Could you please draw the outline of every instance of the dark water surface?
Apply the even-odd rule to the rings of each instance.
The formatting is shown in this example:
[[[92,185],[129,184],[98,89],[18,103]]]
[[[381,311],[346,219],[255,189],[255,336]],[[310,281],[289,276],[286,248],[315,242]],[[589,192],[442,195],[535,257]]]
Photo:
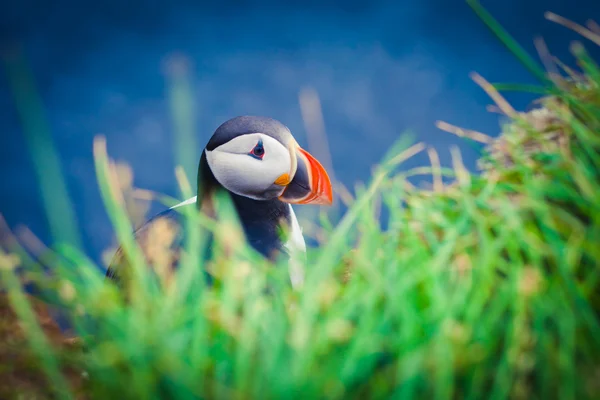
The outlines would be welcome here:
[[[197,107],[196,120],[198,142],[203,146],[219,123],[239,114],[271,115],[289,126],[302,146],[307,140],[298,103],[298,91],[310,85],[320,94],[335,174],[346,186],[369,178],[372,167],[401,133],[409,129],[438,150],[443,164],[449,164],[449,145],[460,145],[467,166],[473,169],[478,149],[434,127],[437,119],[496,135],[499,117],[484,111],[490,99],[467,75],[475,70],[491,81],[534,83],[532,76],[499,43],[463,1],[443,0],[372,1],[256,1],[188,2],[124,1],[87,2],[66,0],[50,2],[5,2],[0,8],[0,31],[2,44],[20,42],[34,71],[88,252],[96,259],[111,240],[111,228],[99,196],[92,160],[92,138],[99,133],[107,135],[109,155],[134,166],[135,185],[176,196],[177,188],[173,172],[173,128],[169,113],[164,71],[165,60],[176,53],[185,54],[191,63]],[[0,211],[12,226],[23,222],[47,242],[49,233],[31,160],[5,74],[0,77],[0,166],[1,170]],[[483,3],[533,55],[533,37],[542,34],[553,53],[570,63],[569,45],[577,35],[542,18],[547,9],[583,24],[590,18],[600,21],[600,2],[593,0],[490,0]],[[517,108],[523,108],[532,97],[517,95],[508,96]],[[407,163],[406,168],[427,162],[423,156]]]

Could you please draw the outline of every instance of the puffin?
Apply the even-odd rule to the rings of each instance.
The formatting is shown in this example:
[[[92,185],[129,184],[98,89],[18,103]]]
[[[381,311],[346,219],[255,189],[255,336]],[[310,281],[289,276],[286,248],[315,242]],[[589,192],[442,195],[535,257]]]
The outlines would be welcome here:
[[[172,270],[177,267],[180,251],[184,243],[184,221],[182,213],[184,207],[195,207],[210,214],[215,195],[220,192],[230,196],[247,243],[265,258],[274,261],[282,254],[288,259],[290,282],[295,289],[303,284],[304,275],[299,258],[305,258],[306,244],[292,205],[331,205],[333,200],[331,181],[325,169],[317,159],[299,145],[286,125],[275,119],[261,116],[238,116],[223,123],[217,128],[202,151],[198,166],[197,183],[197,195],[163,211],[149,220],[133,233],[147,261],[151,263],[155,252],[152,247],[162,245],[151,232],[158,227],[168,228],[166,234],[157,237],[165,242],[172,257],[167,261]],[[106,272],[106,277],[119,282],[124,259],[123,252],[120,247],[115,254]],[[281,236],[282,228],[289,234]]]

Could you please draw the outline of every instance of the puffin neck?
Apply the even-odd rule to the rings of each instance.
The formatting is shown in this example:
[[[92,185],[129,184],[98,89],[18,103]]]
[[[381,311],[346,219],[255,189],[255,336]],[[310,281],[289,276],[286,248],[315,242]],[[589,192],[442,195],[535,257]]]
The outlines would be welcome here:
[[[216,190],[220,189],[224,189],[216,179],[211,171],[207,161],[206,155],[206,151],[203,149],[199,163],[198,169],[197,180],[197,198],[196,203],[198,208],[200,208],[205,200],[211,196]]]

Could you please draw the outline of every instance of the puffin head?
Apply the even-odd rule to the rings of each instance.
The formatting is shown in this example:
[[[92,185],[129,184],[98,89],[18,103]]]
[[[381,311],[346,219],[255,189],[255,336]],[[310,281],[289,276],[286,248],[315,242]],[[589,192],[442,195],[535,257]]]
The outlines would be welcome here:
[[[295,204],[311,204],[328,205],[332,204],[332,186],[327,173],[321,164],[310,154],[299,146],[288,128],[280,122],[272,118],[253,116],[239,116],[227,121],[217,128],[204,149],[203,157],[215,180],[227,190],[238,195],[257,200],[269,200],[278,199],[284,202]]]

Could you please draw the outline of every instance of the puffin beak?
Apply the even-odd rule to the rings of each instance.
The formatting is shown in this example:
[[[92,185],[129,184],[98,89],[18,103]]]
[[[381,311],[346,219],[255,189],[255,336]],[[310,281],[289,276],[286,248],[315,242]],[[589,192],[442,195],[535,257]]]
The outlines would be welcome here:
[[[301,204],[332,205],[332,187],[330,179],[327,173],[321,164],[309,153],[297,145],[294,150],[297,162],[297,168],[292,180],[287,185],[283,193],[279,198],[281,201],[293,204]]]

